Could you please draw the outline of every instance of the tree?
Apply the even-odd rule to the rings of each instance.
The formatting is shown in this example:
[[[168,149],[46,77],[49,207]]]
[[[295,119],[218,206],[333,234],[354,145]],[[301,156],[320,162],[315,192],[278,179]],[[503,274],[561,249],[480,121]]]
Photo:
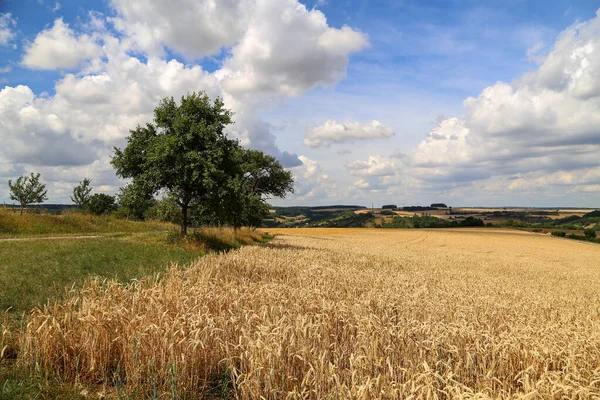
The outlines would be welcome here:
[[[225,177],[226,181],[219,184],[223,195],[218,197],[221,209],[217,214],[221,215],[221,220],[231,225],[236,229],[245,225],[253,227],[260,226],[264,217],[269,213],[270,207],[265,201],[273,197],[284,198],[288,192],[293,193],[293,177],[291,172],[284,169],[282,165],[273,157],[257,150],[249,150],[238,148],[234,153],[233,159],[222,168],[229,172]]]
[[[46,185],[39,182],[40,174],[35,174],[31,173],[29,177],[25,176],[20,176],[13,185],[11,180],[7,181],[11,192],[10,196],[11,200],[19,201],[20,207],[20,213],[23,214],[23,211],[26,206],[32,204],[38,204],[43,202],[48,199],[47,194]]]
[[[95,194],[91,197],[87,206],[90,212],[96,215],[101,215],[106,214],[116,209],[116,200],[114,196],[112,196],[100,193],[101,194]]]
[[[139,220],[143,220],[146,213],[156,202],[151,192],[133,183],[120,188],[120,192],[117,195],[119,207],[119,213],[124,213],[127,219],[131,218]]]
[[[223,101],[219,98],[212,102],[205,93],[201,92],[183,96],[178,106],[172,97],[163,99],[154,111],[154,122],[133,129],[127,139],[127,145],[123,150],[116,148],[112,161],[118,176],[124,178],[133,178],[133,182],[147,188],[153,194],[164,189],[170,197],[174,198],[181,210],[181,232],[184,236],[187,232],[189,209],[208,197],[210,192],[216,189],[215,176],[219,174],[218,166],[227,153],[236,147],[237,143],[227,138],[224,132],[225,127],[231,123],[232,112],[224,107]]]
[[[70,197],[72,202],[77,205],[80,209],[84,209],[88,204],[90,200],[91,196],[92,188],[90,185],[91,184],[91,180],[85,177],[78,185],[74,187],[73,191],[73,195]]]

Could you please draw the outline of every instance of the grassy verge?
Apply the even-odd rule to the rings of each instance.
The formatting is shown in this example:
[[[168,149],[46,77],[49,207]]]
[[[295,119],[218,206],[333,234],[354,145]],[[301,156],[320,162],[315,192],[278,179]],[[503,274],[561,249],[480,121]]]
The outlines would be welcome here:
[[[60,215],[41,213],[26,213],[22,215],[5,208],[0,208],[0,237],[40,236],[106,234],[123,233],[134,233],[158,231],[163,231],[173,228],[173,225],[152,221],[140,222],[121,219],[111,216],[97,216],[74,211],[64,213]]]
[[[89,276],[97,276],[125,281],[162,271],[170,263],[187,264],[199,254],[186,252],[183,248],[138,243],[132,238],[91,238],[89,239],[34,240],[11,242],[0,242],[0,259],[6,260],[0,264],[0,312],[10,307],[13,313],[26,312],[38,304],[60,297],[71,285],[80,283]]]
[[[193,229],[190,236],[184,239],[174,232],[149,232],[97,238],[45,240],[0,241],[0,331],[0,399],[59,398],[90,398],[89,389],[66,385],[53,378],[33,374],[22,368],[14,368],[14,362],[19,353],[18,337],[22,319],[31,309],[44,303],[58,301],[65,296],[70,288],[79,288],[89,277],[97,277],[125,282],[161,272],[172,264],[187,265],[200,256],[211,251],[225,251],[243,246],[269,241],[271,237],[263,233],[246,230],[235,231],[221,228]]]

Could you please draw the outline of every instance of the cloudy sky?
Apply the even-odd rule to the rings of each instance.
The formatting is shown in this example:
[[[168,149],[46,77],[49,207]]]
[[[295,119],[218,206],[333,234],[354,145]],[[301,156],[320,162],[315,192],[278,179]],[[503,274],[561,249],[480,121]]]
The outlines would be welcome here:
[[[152,111],[161,98],[203,90],[213,97],[220,96],[235,113],[235,123],[228,132],[248,147],[260,149],[277,157],[296,177],[296,194],[274,204],[425,204],[442,201],[453,205],[600,206],[600,14],[597,1],[544,1],[510,0],[487,2],[464,0],[433,1],[407,0],[15,0],[0,0],[0,203],[10,202],[7,180],[29,172],[40,172],[49,189],[50,203],[68,203],[73,186],[84,177],[91,178],[97,191],[112,194],[122,185],[110,165],[113,146],[122,147],[129,130],[152,119]]]

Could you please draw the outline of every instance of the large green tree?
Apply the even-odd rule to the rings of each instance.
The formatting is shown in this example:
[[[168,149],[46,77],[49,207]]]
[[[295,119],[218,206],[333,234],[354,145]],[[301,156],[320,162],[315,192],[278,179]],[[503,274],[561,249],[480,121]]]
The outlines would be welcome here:
[[[43,202],[48,199],[47,194],[46,185],[40,182],[40,174],[31,173],[29,177],[25,176],[20,176],[13,185],[11,180],[8,181],[9,187],[11,192],[10,197],[13,201],[18,201],[20,205],[20,213],[23,214],[23,211],[26,206],[32,204],[38,204]]]
[[[224,107],[223,101],[219,97],[213,101],[203,92],[182,96],[179,106],[172,97],[163,99],[154,111],[154,122],[130,131],[126,146],[123,150],[116,148],[112,161],[118,176],[125,178],[133,178],[133,182],[147,188],[153,193],[163,190],[175,199],[182,211],[181,234],[187,234],[189,210],[208,197],[217,185],[216,178],[221,172],[218,168],[224,159],[229,157],[227,153],[236,149],[237,143],[228,139],[224,133],[225,127],[232,122],[232,112]]]

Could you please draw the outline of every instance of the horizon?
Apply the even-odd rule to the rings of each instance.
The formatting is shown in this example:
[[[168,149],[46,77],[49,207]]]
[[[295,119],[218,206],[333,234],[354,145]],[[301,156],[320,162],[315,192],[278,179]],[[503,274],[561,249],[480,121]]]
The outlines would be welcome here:
[[[97,192],[113,195],[127,182],[117,178],[110,162],[114,146],[122,148],[131,128],[152,121],[152,113],[160,99],[204,90],[212,98],[221,97],[235,115],[227,134],[246,146],[272,155],[294,174],[296,194],[268,201],[274,206],[308,207],[348,204],[432,204],[443,198],[445,204],[481,204],[464,208],[596,208],[600,206],[600,57],[600,10],[596,1],[494,1],[482,5],[473,0],[426,4],[417,1],[327,0],[235,0],[211,5],[205,0],[179,0],[167,4],[159,0],[0,0],[0,204],[10,202],[7,181],[37,171],[48,186],[49,204],[66,204],[75,185],[87,176]]]

